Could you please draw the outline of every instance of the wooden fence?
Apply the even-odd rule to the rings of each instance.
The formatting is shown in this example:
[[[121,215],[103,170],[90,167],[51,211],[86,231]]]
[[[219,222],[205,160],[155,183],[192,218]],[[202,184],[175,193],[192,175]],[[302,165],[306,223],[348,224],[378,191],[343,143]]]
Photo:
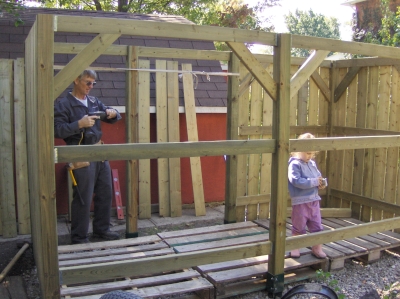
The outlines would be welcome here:
[[[290,99],[290,116],[291,138],[296,138],[300,133],[311,132],[317,137],[387,135],[400,133],[400,126],[397,121],[400,112],[397,101],[400,86],[398,69],[394,66],[387,65],[387,60],[377,59],[359,59],[359,66],[353,61],[324,62]],[[395,213],[389,213],[349,199],[347,192],[398,205],[400,201],[397,189],[399,182],[399,147],[346,150],[329,152],[321,151],[316,158],[319,169],[328,179],[331,195],[328,199],[323,191],[323,207],[352,208],[353,217],[367,222],[393,217]],[[7,117],[2,118],[2,152],[1,167],[3,175],[2,184],[0,233],[5,237],[14,237],[18,234],[29,234],[31,229],[28,190],[25,115],[25,99],[23,59],[16,60],[1,60],[2,109]],[[236,219],[240,221],[269,218],[269,208],[271,184],[271,153],[238,155]],[[271,139],[272,127],[272,99],[248,71],[242,65],[240,80],[240,104],[238,126],[240,140]],[[177,73],[156,72],[157,122],[157,142],[179,142]],[[180,159],[176,158],[158,159],[159,216],[181,216],[180,173]],[[149,104],[148,97],[150,72],[138,72],[138,96],[141,104],[138,108],[138,143],[150,141]],[[138,163],[139,171],[138,183],[139,197],[138,212],[139,218],[150,218],[151,208],[150,160],[141,159]],[[189,141],[198,141],[194,109],[193,81],[189,73],[184,76],[185,104]],[[199,157],[191,157],[196,216],[205,214],[200,161]],[[156,60],[156,70],[178,69],[178,63],[164,60]],[[330,107],[326,91],[330,84],[336,84],[339,95]],[[268,55],[257,55],[260,61],[265,60],[266,70],[272,75],[273,66]],[[297,59],[291,67],[291,74],[294,75],[304,60]],[[149,61],[140,59],[139,68],[149,69]],[[185,69],[190,70],[191,65],[182,65]]]

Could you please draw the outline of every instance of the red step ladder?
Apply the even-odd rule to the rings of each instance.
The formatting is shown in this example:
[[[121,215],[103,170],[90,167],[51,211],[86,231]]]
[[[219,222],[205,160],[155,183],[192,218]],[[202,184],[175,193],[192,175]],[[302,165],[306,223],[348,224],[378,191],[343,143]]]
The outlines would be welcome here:
[[[112,169],[113,184],[114,190],[114,194],[117,212],[117,218],[120,220],[124,219],[124,214],[123,210],[122,203],[120,188],[119,182],[118,171],[117,169]]]

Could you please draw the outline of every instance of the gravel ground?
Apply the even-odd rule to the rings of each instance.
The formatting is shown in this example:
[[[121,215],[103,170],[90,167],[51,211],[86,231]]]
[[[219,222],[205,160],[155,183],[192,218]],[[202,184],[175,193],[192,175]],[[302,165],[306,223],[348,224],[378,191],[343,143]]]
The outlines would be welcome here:
[[[344,269],[328,273],[322,273],[322,276],[332,276],[324,282],[320,280],[317,282],[331,285],[336,281],[337,285],[333,287],[338,294],[344,294],[341,298],[356,299],[377,299],[382,298],[387,299],[400,298],[400,255],[394,252],[388,251],[384,251],[379,261],[371,264],[366,265],[354,259],[346,260]],[[11,276],[22,276],[25,282],[28,295],[28,299],[40,299],[39,284],[37,279],[36,268],[33,259],[33,253],[31,248],[28,248],[11,270],[8,275]],[[19,249],[15,242],[0,243],[1,248],[0,253],[0,269],[4,269],[8,262],[12,259]],[[174,226],[173,229],[167,227],[155,229],[144,230],[140,232],[140,235],[149,235],[162,231],[175,230],[198,227],[199,225],[192,223],[184,223],[180,226]],[[233,297],[231,298],[240,299],[247,299],[268,298],[267,293],[263,291],[260,291]],[[304,281],[300,283],[286,285],[283,294],[296,285],[311,282],[309,281]],[[215,225],[221,223],[207,223],[205,226]],[[369,293],[369,297],[363,296]]]

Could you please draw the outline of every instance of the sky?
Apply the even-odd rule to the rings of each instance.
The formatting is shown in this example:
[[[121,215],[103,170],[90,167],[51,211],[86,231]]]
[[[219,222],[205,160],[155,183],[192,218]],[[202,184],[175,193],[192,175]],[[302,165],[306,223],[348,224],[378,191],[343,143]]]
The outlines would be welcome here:
[[[355,7],[341,5],[346,1],[344,0],[280,0],[280,6],[271,8],[268,9],[268,15],[272,15],[272,21],[275,27],[275,32],[280,33],[287,32],[286,26],[284,22],[284,15],[286,15],[290,12],[295,12],[296,8],[303,11],[307,11],[311,8],[314,13],[322,14],[328,17],[333,17],[337,18],[340,24],[341,40],[351,40],[351,26],[349,25],[352,18],[352,15],[355,10]],[[256,0],[245,0],[246,3],[252,4]]]

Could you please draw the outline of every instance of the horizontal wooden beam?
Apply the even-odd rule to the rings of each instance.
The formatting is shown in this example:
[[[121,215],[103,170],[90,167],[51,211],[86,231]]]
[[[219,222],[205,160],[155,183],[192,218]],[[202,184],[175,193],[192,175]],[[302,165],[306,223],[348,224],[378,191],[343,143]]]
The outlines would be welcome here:
[[[400,147],[400,135],[391,135],[387,136],[349,137],[336,137],[326,138],[304,139],[290,139],[290,151],[293,152],[316,151],[358,149],[377,148]]]
[[[348,59],[340,60],[336,60],[335,63],[335,68],[341,68],[362,67],[383,66],[389,66],[395,64],[393,63],[400,64],[400,61],[395,60],[386,58],[374,57],[365,57],[367,58]]]
[[[400,228],[400,217],[395,217],[397,218],[393,218],[377,221],[371,222],[353,226],[334,229],[330,231],[323,231],[315,233],[304,235],[292,237],[288,237],[286,240],[286,246],[285,250],[292,250],[298,248],[313,246],[314,245],[328,243],[357,237],[361,236],[394,229]]]
[[[356,54],[375,57],[378,56],[384,58],[389,58],[397,60],[400,59],[400,48],[365,43],[346,41],[332,39],[326,38],[315,37],[300,35],[292,35],[292,48],[299,48],[314,49],[325,50],[333,52],[347,53]]]
[[[122,160],[149,159],[168,158],[187,157],[210,156],[235,155],[242,154],[272,153],[275,151],[275,140],[241,140],[219,141],[186,142],[156,143],[134,143],[124,144],[100,145],[55,146],[56,163],[82,161]]]
[[[266,242],[234,246],[227,248],[221,248],[187,253],[173,254],[140,259],[87,265],[70,267],[66,268],[60,267],[60,284],[71,284],[92,282],[120,278],[136,276],[149,275],[156,273],[168,272],[193,267],[195,266],[241,259],[270,254],[271,250],[271,241]]]
[[[239,136],[252,135],[271,135],[272,133],[272,126],[246,126],[244,127],[239,127]],[[328,131],[326,126],[290,126],[290,134],[301,134],[305,132],[309,132],[315,134],[321,133],[322,134],[327,133]]]
[[[255,43],[272,46],[276,46],[276,33],[272,33],[259,30],[252,30],[236,29],[224,27],[198,25],[178,23],[135,20],[116,18],[82,17],[74,16],[65,16],[55,15],[56,25],[56,31],[61,32],[98,33],[103,33],[127,35],[185,39],[209,41],[217,41],[226,42],[224,41],[247,43]]]
[[[396,134],[400,135],[400,132],[386,130],[382,130],[363,128],[351,127],[333,126],[333,131],[332,129],[333,134],[339,135],[354,136],[371,136],[388,135],[392,135]]]
[[[394,204],[379,200],[364,196],[359,195],[352,193],[339,190],[335,189],[331,189],[331,196],[342,198],[349,201],[355,202],[364,206],[367,206],[392,213],[395,213],[396,215],[400,215],[400,206]]]

